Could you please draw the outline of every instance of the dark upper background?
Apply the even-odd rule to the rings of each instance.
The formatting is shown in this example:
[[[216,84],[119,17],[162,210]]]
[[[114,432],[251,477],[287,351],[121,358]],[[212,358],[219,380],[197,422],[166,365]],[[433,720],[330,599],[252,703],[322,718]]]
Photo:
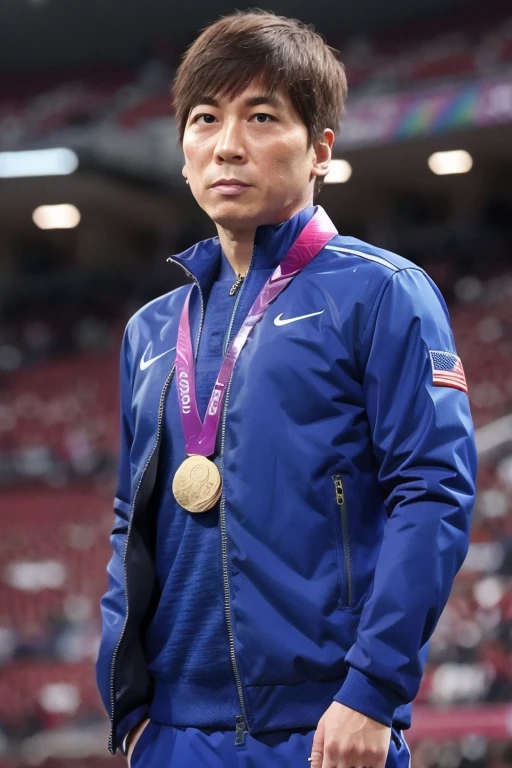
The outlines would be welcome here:
[[[420,20],[442,24],[443,18],[449,11],[466,13],[473,8],[489,5],[482,0],[328,0],[274,0],[269,4],[240,3],[236,4],[220,0],[89,0],[0,0],[0,73],[32,72],[44,68],[88,66],[99,63],[136,63],[139,56],[147,54],[147,48],[163,37],[168,39],[176,54],[180,55],[201,28],[235,9],[260,7],[313,24],[334,45],[347,36],[377,32]]]

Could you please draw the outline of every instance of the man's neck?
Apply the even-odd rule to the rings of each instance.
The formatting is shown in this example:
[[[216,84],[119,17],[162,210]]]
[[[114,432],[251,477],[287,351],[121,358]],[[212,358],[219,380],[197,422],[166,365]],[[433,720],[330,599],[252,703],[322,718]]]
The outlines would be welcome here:
[[[254,249],[254,244],[256,232],[256,227],[245,230],[230,230],[217,223],[217,229],[220,242],[223,251],[228,261],[232,267],[236,275],[245,275],[249,268],[251,262]],[[276,225],[290,219],[313,202],[313,187],[311,187],[309,198],[296,201],[280,212],[273,221],[267,223]]]
[[[234,271],[236,275],[245,275],[249,269],[254,249],[255,230],[241,233],[237,233],[226,230],[219,226],[218,229],[219,239],[223,252]]]

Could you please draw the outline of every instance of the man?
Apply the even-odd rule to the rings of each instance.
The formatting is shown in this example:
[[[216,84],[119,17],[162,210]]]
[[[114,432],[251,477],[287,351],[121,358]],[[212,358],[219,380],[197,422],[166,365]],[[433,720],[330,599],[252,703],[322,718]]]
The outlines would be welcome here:
[[[342,65],[320,37],[299,22],[261,12],[231,14],[207,28],[186,53],[174,85],[175,110],[185,159],[183,173],[197,202],[216,224],[218,235],[173,258],[194,281],[150,303],[129,320],[121,356],[122,441],[109,588],[102,601],[104,628],[97,668],[98,682],[112,725],[110,749],[123,748],[133,768],[173,768],[279,766],[325,768],[379,768],[409,765],[410,757],[402,732],[410,723],[410,707],[420,683],[428,641],[448,597],[454,577],[466,554],[474,490],[475,454],[466,385],[443,300],[428,276],[405,259],[351,238],[339,236],[325,212],[312,204],[328,166],[347,91]]]

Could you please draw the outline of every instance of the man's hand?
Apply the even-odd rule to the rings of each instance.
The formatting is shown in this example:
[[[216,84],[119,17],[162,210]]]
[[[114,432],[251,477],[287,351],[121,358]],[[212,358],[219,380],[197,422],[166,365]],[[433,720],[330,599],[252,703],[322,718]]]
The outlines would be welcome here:
[[[333,702],[318,723],[313,742],[311,768],[384,768],[390,745],[391,729],[337,702]]]
[[[146,726],[149,724],[150,720],[146,719],[142,721],[130,731],[127,741],[127,758],[128,766],[132,765],[131,764],[131,758],[136,745]]]

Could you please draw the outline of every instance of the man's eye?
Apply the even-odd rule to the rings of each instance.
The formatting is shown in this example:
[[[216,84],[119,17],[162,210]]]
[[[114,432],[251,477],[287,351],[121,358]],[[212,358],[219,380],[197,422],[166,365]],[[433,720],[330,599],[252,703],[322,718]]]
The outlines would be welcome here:
[[[197,123],[201,118],[205,118],[205,123],[210,124],[215,120],[215,116],[209,113],[202,113],[195,116],[192,121],[193,123]]]
[[[277,119],[276,118],[269,114],[265,113],[258,113],[252,116],[257,119],[256,122],[263,123],[267,122],[267,118],[268,120],[269,121],[274,121]]]

